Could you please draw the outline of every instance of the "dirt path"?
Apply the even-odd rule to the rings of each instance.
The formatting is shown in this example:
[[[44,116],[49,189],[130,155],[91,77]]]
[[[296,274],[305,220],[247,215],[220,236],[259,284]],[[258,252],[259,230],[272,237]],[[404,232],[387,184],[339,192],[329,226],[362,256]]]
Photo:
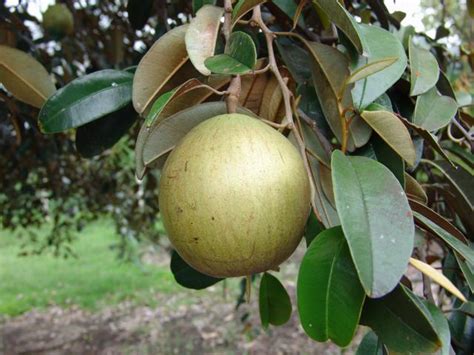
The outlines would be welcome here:
[[[66,310],[54,307],[44,311],[33,311],[7,321],[0,326],[0,354],[143,354],[341,354],[340,350],[332,344],[319,344],[308,339],[299,327],[296,313],[287,325],[263,331],[260,326],[256,299],[249,305],[245,304],[236,312],[232,300],[224,301],[220,295],[221,289],[216,287],[215,291],[207,293],[207,298],[187,294],[187,292],[168,298],[157,296],[161,301],[157,308],[139,307],[125,303],[93,313],[74,308]],[[244,321],[240,320],[247,312],[251,315]],[[290,287],[290,292],[294,294],[294,287]],[[185,303],[195,299],[193,304]],[[353,353],[349,348],[345,353]]]

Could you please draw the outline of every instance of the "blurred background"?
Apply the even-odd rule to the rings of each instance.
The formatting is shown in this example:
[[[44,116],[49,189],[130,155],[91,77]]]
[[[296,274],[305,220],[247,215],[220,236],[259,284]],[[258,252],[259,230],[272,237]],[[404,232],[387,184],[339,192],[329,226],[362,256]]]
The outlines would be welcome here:
[[[91,159],[86,159],[77,154],[73,134],[43,135],[37,127],[37,110],[12,98],[0,84],[0,354],[33,353],[105,353],[167,353],[352,353],[353,349],[340,350],[332,344],[317,344],[306,337],[294,317],[286,326],[265,331],[260,327],[256,294],[250,304],[242,302],[243,283],[237,279],[219,283],[203,291],[186,290],[177,284],[169,270],[170,246],[159,218],[157,195],[157,174],[152,173],[139,183],[134,174],[134,145],[139,126],[132,117],[130,131],[114,147]],[[134,66],[155,41],[171,27],[189,21],[193,2],[184,0],[171,1],[151,0],[136,1],[106,0],[61,1],[73,14],[73,28],[62,33],[44,31],[43,14],[55,0],[20,1],[0,0],[0,42],[32,54],[54,75],[57,87],[62,87],[76,77],[107,68],[125,69]],[[411,26],[446,45],[453,55],[460,55],[460,44],[472,42],[472,26],[466,11],[466,1],[440,0],[384,1],[390,12],[404,12],[403,27]],[[294,298],[297,264],[304,251],[303,245],[282,268],[283,281]],[[366,5],[364,1],[352,1],[355,10]],[[463,85],[463,78],[457,78],[456,85]]]

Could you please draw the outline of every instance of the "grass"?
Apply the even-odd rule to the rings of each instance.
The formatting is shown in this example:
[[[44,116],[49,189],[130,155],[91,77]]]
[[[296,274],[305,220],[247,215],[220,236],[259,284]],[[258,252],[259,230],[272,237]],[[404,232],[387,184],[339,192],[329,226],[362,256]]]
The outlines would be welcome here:
[[[148,305],[155,305],[154,296],[157,292],[172,293],[179,289],[168,268],[149,265],[140,266],[117,259],[117,251],[110,248],[117,240],[112,224],[107,221],[100,221],[89,226],[82,232],[72,246],[78,257],[65,259],[47,255],[21,257],[17,255],[21,250],[21,239],[7,232],[0,230],[0,314],[17,315],[34,308],[44,308],[53,304],[65,307],[74,305],[93,310],[102,306],[129,300]]]

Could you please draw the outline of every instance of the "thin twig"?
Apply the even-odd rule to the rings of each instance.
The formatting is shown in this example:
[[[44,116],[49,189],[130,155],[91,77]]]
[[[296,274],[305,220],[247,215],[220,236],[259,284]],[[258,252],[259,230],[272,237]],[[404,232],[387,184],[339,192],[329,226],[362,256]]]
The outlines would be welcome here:
[[[285,112],[285,117],[282,123],[287,125],[289,129],[292,129],[298,145],[308,177],[310,183],[311,197],[315,196],[316,192],[316,188],[314,182],[312,173],[306,152],[305,144],[300,133],[296,127],[294,122],[291,101],[292,94],[288,87],[279,70],[276,60],[274,51],[273,42],[276,36],[267,26],[264,22],[262,18],[260,6],[256,6],[254,9],[251,21],[259,26],[265,36],[267,47],[270,68],[277,80],[281,89],[284,102]],[[314,205],[313,206],[313,210],[319,221],[322,220]]]

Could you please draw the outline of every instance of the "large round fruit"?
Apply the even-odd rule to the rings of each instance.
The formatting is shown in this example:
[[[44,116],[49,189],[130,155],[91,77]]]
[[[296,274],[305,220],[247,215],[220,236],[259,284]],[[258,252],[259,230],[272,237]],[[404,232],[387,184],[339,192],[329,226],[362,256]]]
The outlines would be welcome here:
[[[185,261],[200,272],[217,277],[245,276],[275,268],[292,254],[301,239],[310,206],[310,188],[303,162],[297,150],[283,135],[259,120],[242,114],[227,114],[214,117],[200,124],[189,132],[171,153],[162,171],[159,200],[163,221],[172,244]]]
[[[66,5],[62,4],[56,4],[48,7],[46,11],[43,15],[43,27],[50,35],[61,38],[65,36],[73,33],[74,27],[74,21],[73,16],[71,12]]]

